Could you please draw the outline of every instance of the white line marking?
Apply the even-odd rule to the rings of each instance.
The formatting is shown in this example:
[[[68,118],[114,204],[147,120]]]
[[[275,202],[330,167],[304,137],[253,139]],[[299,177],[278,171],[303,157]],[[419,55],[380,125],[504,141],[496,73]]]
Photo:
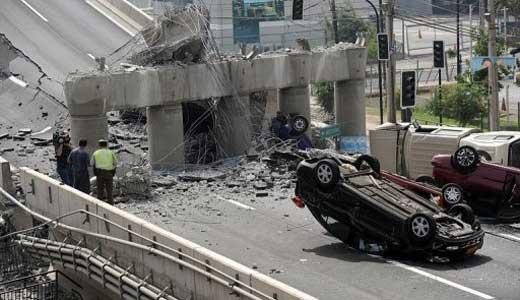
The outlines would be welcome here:
[[[117,26],[128,34],[132,37],[136,34],[124,26],[118,22],[113,18],[107,14],[101,9],[91,2],[93,1],[87,0],[85,2],[99,13],[101,14]]]
[[[426,277],[439,282],[455,288],[474,295],[482,298],[490,300],[495,298],[495,297],[488,295],[470,288],[464,286],[446,279],[440,277],[426,272],[414,267],[409,266],[405,264],[396,261],[386,260],[391,264],[415,273]]]
[[[20,0],[20,2],[21,2],[26,6],[34,13],[42,19],[43,21],[48,22],[48,19],[46,18],[34,8],[27,2],[25,1],[27,0]]]
[[[224,197],[217,195],[217,199],[218,198],[221,200],[226,201],[239,207],[249,210],[254,210],[256,209],[250,206],[246,205],[234,200],[224,198]]]
[[[88,57],[95,61],[96,59],[96,57],[90,53],[87,53],[87,56],[90,56]]]
[[[520,241],[520,237],[514,235],[502,233],[499,233],[500,236],[515,240],[516,241]]]
[[[21,80],[14,76],[10,76],[9,79],[14,83],[24,88],[27,87],[28,84],[25,82]]]

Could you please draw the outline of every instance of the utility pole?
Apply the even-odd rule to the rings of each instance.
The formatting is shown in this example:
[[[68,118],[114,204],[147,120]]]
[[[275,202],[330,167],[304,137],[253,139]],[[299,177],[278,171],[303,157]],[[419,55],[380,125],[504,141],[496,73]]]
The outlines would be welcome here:
[[[485,15],[484,17],[485,11],[485,0],[479,0],[479,28],[481,31],[485,31]]]
[[[457,76],[460,76],[461,74],[461,67],[462,61],[461,63],[460,44],[460,0],[457,0],[457,7],[456,5],[457,12],[456,21],[457,43],[456,47],[457,61]]]
[[[507,12],[508,8],[504,7],[503,9],[504,17],[504,27],[503,31],[504,37],[504,43],[506,50],[507,48]]]
[[[470,43],[469,47],[470,51],[470,66],[472,62],[473,55],[472,50],[473,52],[473,30],[472,32],[473,26],[472,18],[473,6],[471,3],[469,6],[469,18],[470,36]],[[472,75],[472,72],[471,73]]]
[[[396,123],[396,114],[395,95],[394,91],[395,85],[395,48],[393,24],[394,12],[394,5],[393,0],[385,0],[383,3],[383,8],[386,14],[386,32],[388,35],[388,42],[390,46],[389,57],[387,64],[386,84],[387,104],[388,111],[387,112],[387,122]]]
[[[498,86],[496,64],[497,53],[496,46],[496,32],[497,28],[496,23],[496,17],[495,0],[488,0],[488,12],[486,15],[488,18],[488,29],[489,35],[488,48],[489,56],[491,63],[488,72],[490,91],[489,127],[491,131],[495,131],[499,130],[499,111],[498,90]]]
[[[335,44],[339,44],[338,27],[336,5],[335,0],[330,0],[330,7],[332,18],[332,22],[333,32]]]

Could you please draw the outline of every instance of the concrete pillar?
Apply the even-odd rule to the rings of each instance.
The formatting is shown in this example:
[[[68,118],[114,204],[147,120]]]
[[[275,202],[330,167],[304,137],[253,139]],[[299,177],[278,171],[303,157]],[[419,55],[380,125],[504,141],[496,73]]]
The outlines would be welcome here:
[[[78,145],[79,139],[86,139],[88,144],[86,150],[91,154],[97,147],[97,143],[99,139],[108,139],[108,119],[106,115],[105,104],[105,100],[100,98],[84,103],[78,103],[74,101],[68,101],[69,110],[71,117],[71,138],[73,145]]]
[[[182,104],[175,105],[148,107],[146,111],[147,115],[147,124],[149,148],[149,159],[153,170],[168,170],[183,166],[185,162],[184,141],[183,114]]]
[[[12,176],[9,162],[0,156],[0,187],[1,187],[10,194],[14,196],[15,194],[15,190],[14,185],[12,180]],[[2,198],[0,195],[0,199]]]
[[[310,90],[308,84],[307,86],[285,88],[283,89],[279,89],[278,96],[279,106],[279,110],[285,114],[296,114],[305,116],[309,122],[311,121],[310,114]]]
[[[364,82],[363,80],[334,81],[334,100],[336,124],[338,124],[340,128],[342,136],[366,136],[366,110]]]
[[[86,150],[91,154],[97,148],[98,140],[103,139],[107,139],[108,135],[108,121],[107,117],[104,113],[103,115],[93,116],[71,116],[71,138],[73,145],[77,146],[80,139],[87,139],[87,146]]]
[[[223,97],[218,104],[216,114],[216,120],[218,128],[217,133],[218,138],[217,142],[220,147],[220,150],[224,153],[219,153],[224,157],[233,157],[245,154],[248,150],[251,144],[252,132],[250,105],[250,95],[243,95],[238,97]]]
[[[16,58],[17,56],[15,52],[10,49],[9,45],[4,41],[0,38],[0,78],[2,75],[2,73],[8,75],[10,74],[10,70],[9,68],[10,62]]]

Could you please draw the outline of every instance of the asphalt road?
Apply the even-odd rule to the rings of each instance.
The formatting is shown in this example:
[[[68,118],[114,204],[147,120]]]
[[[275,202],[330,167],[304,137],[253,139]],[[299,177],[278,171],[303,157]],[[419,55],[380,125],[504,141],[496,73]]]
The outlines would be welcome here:
[[[91,7],[83,0],[0,0],[0,32],[4,34],[14,46],[23,52],[29,59],[20,57],[11,62],[10,67],[11,72],[28,86],[20,86],[7,79],[0,81],[0,102],[2,106],[0,117],[0,134],[7,132],[14,135],[19,128],[31,128],[35,132],[59,122],[67,126],[67,113],[63,88],[63,83],[68,73],[77,70],[84,70],[96,68],[95,57],[108,55],[132,38],[128,34]],[[23,143],[0,139],[0,149],[13,147],[15,151],[1,154],[16,165],[22,165],[42,170],[52,169],[49,164],[49,149],[36,147],[36,155],[19,156],[19,150],[27,146],[27,142]]]
[[[270,190],[268,197],[260,198],[248,188],[233,190],[215,184],[210,188],[195,184],[186,190],[182,188],[163,191],[157,200],[153,201],[119,204],[120,207],[162,227],[271,276],[321,299],[333,300],[356,299],[416,299],[429,300],[452,299],[520,299],[520,262],[518,258],[520,251],[520,231],[508,226],[486,225],[486,230],[494,233],[486,235],[484,246],[475,256],[459,263],[433,263],[423,260],[404,257],[386,258],[370,255],[348,247],[325,232],[306,209],[296,208],[289,199],[295,188]]]
[[[106,56],[129,40],[130,36],[91,7],[83,0],[1,0],[0,5],[0,29],[11,41],[17,47],[23,50],[25,54],[38,63],[48,75],[62,82],[68,73],[78,69],[83,70],[97,66],[92,57],[101,56]]]

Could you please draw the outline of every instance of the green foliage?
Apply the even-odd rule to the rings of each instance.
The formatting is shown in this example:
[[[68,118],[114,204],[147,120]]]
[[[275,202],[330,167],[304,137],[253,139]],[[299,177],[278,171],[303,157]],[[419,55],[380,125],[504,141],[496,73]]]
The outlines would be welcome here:
[[[342,8],[337,11],[338,25],[338,39],[342,42],[355,42],[357,38],[357,33],[367,33],[366,37],[368,53],[368,57],[371,59],[377,58],[377,42],[376,38],[377,32],[377,25],[375,21],[367,21],[358,17],[350,4],[349,3],[346,7]]]
[[[459,122],[459,126],[465,126],[474,119],[480,117],[481,114],[486,112],[487,108],[487,104],[485,103],[486,95],[486,89],[483,85],[464,81],[461,80],[455,84],[442,86],[442,101],[439,103],[438,90],[436,91],[431,100],[426,107],[427,111],[439,116],[442,108],[442,115],[444,116],[455,119]]]
[[[319,82],[315,84],[314,85],[314,86],[318,102],[324,110],[325,112],[332,113],[334,112],[334,89],[333,82]]]
[[[489,38],[488,33],[489,32],[480,30],[477,32],[475,31],[472,33],[474,38],[476,41],[475,46],[474,44],[473,51],[474,55],[479,56],[488,56],[488,44]],[[497,56],[505,55],[506,51],[506,47],[503,39],[498,37],[497,38]]]

